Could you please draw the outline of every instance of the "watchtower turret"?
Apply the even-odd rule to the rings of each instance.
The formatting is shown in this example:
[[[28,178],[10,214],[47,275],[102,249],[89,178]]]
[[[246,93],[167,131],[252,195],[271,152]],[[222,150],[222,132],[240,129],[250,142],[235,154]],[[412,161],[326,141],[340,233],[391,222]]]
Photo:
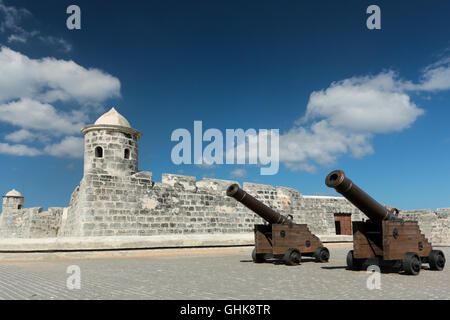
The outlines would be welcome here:
[[[138,141],[142,134],[138,130],[131,128],[129,122],[113,108],[101,116],[94,124],[84,127],[81,131],[84,136],[84,175],[91,170],[97,168],[103,169],[112,175],[130,175],[138,172]]]

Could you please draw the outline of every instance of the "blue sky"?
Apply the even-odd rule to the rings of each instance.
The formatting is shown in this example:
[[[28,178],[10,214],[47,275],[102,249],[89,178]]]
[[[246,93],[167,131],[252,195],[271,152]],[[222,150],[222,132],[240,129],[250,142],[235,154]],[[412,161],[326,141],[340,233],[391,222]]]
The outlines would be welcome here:
[[[449,128],[450,68],[450,3],[446,1],[284,1],[75,1],[15,1],[1,0],[0,5],[0,191],[3,195],[11,189],[24,190],[26,206],[67,206],[72,192],[83,175],[81,126],[93,122],[113,105],[137,129],[143,132],[139,147],[139,170],[153,171],[155,181],[161,181],[161,173],[177,173],[196,176],[198,180],[209,177],[292,187],[308,195],[335,195],[324,183],[325,176],[333,169],[342,168],[352,180],[379,201],[402,209],[450,207],[450,132]],[[171,150],[177,144],[169,140],[174,129],[185,128],[192,132],[195,120],[202,120],[204,129],[280,129],[280,169],[277,175],[261,176],[259,167],[249,165],[177,166],[172,163]],[[68,30],[66,8],[75,2],[81,9],[81,30]],[[381,30],[368,30],[366,8],[375,3],[381,8]]]

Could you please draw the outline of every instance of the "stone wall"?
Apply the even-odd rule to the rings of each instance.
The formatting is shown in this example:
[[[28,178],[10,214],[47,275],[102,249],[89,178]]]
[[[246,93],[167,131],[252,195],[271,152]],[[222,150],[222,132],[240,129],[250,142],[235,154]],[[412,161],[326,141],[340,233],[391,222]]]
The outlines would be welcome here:
[[[18,209],[13,209],[3,210],[2,214],[0,217],[0,238],[36,238],[57,237],[61,224],[61,219],[63,208],[51,208],[47,211],[42,211],[42,207],[34,207],[36,208]]]
[[[20,238],[27,237],[30,226],[31,218],[33,211],[42,211],[42,208],[17,209],[7,208],[2,210],[2,214],[0,217],[0,236],[3,238]]]
[[[226,196],[226,188],[235,181],[204,179],[198,182],[194,177],[170,174],[163,174],[161,183],[153,182],[151,172],[141,172],[128,176],[112,176],[97,168],[88,172],[72,196],[71,205],[67,212],[67,217],[63,217],[62,236],[87,236],[154,235],[220,233],[241,233],[252,232],[255,223],[265,223],[261,218],[235,200]],[[299,191],[289,188],[249,183],[244,183],[243,188],[252,195],[274,209],[285,215],[291,214],[297,223],[308,223],[312,232],[319,234],[335,234],[335,230],[333,213],[353,213],[359,220],[360,212],[344,199],[335,197],[304,197]]]
[[[28,234],[28,238],[38,238],[53,237],[57,237],[59,233],[61,225],[61,219],[64,208],[56,207],[49,207],[48,211],[38,212],[34,212],[32,216],[29,230]]]
[[[153,182],[152,173],[143,171],[130,175],[111,175],[103,169],[97,168],[88,171],[72,194],[68,208],[49,208],[48,212],[42,212],[42,208],[36,208],[17,210],[5,210],[0,217],[0,237],[77,237],[100,236],[135,236],[201,234],[235,234],[252,232],[254,224],[265,223],[261,218],[235,200],[225,195],[226,188],[235,181],[211,179],[207,178],[197,182],[195,177],[169,174],[163,174],[161,182]],[[335,235],[334,214],[351,214],[352,221],[359,221],[367,217],[344,198],[340,197],[304,196],[295,189],[250,183],[244,183],[243,189],[275,210],[285,215],[292,215],[295,223],[306,223],[313,233],[321,235]],[[416,220],[429,240],[437,244],[450,244],[450,209],[438,209],[437,211],[425,210],[404,210],[399,215],[407,220]]]
[[[434,220],[432,224],[431,239],[433,243],[444,245],[450,245],[450,208],[441,208],[436,210],[436,215],[437,219]]]
[[[81,222],[81,211],[85,202],[86,194],[85,192],[80,193],[80,187],[84,187],[85,181],[83,178],[79,185],[76,187],[71,196],[69,207],[64,210],[61,220],[61,226],[60,231],[58,235],[61,236],[75,235],[80,234]]]

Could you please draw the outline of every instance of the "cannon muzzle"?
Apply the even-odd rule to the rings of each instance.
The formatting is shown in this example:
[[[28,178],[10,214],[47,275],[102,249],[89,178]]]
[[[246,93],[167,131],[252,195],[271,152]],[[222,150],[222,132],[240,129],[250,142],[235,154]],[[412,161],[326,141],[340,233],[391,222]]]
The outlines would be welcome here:
[[[292,219],[284,216],[273,210],[247,193],[243,190],[236,184],[233,184],[228,187],[226,192],[228,196],[232,197],[257,214],[269,223],[272,224],[292,224]]]
[[[325,178],[325,184],[329,187],[334,188],[337,192],[341,194],[354,205],[359,209],[371,220],[375,222],[380,222],[383,220],[390,220],[396,218],[395,212],[399,212],[397,209],[389,210],[375,200],[353,183],[350,179],[346,177],[344,172],[340,170],[334,170]]]

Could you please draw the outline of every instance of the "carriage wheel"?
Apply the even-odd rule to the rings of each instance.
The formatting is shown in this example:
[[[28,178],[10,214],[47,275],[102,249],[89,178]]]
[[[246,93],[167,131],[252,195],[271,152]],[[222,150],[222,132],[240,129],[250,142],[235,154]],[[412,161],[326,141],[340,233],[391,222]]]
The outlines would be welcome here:
[[[432,250],[430,253],[429,257],[428,255],[428,260],[430,267],[431,271],[432,270],[442,271],[445,265],[446,260],[445,259],[444,253],[440,250]]]
[[[352,250],[350,250],[347,255],[346,262],[347,260],[347,266],[349,270],[355,270],[353,271],[361,270],[362,265],[362,261],[363,260],[354,258],[354,251]]]
[[[256,252],[256,248],[254,248],[252,252],[252,259],[254,263],[261,263],[265,262],[265,259],[264,254],[257,254]]]
[[[313,256],[316,260],[316,262],[328,262],[330,255],[329,250],[325,247],[320,247],[318,248],[317,248]]]
[[[411,275],[417,275],[420,273],[421,267],[421,261],[417,253],[413,252],[406,252],[402,260],[402,267],[406,274]]]
[[[287,250],[283,258],[283,262],[284,261],[286,265],[299,265],[301,261],[301,254],[299,250],[297,249],[291,248]]]

